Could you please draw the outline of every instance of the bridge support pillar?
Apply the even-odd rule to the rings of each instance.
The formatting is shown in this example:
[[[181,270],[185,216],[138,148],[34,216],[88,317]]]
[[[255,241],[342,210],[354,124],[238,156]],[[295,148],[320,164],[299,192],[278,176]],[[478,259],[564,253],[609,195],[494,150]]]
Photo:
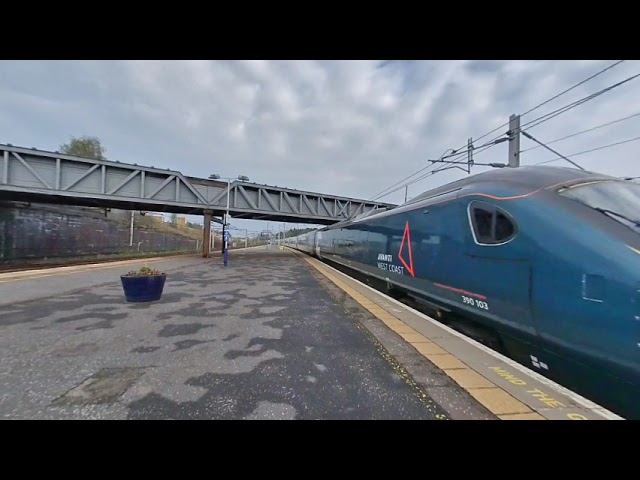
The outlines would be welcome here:
[[[203,258],[207,258],[210,256],[211,236],[210,238],[211,233],[211,229],[212,211],[205,211],[204,214],[203,239]]]

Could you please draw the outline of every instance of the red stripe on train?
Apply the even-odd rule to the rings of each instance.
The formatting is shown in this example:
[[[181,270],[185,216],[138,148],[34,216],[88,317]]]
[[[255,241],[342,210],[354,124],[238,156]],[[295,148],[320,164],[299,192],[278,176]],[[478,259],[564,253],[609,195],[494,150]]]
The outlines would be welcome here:
[[[478,298],[484,300],[488,299],[487,298],[486,296],[467,291],[449,286],[437,283],[434,283],[435,286],[441,288],[449,290],[455,292]]]

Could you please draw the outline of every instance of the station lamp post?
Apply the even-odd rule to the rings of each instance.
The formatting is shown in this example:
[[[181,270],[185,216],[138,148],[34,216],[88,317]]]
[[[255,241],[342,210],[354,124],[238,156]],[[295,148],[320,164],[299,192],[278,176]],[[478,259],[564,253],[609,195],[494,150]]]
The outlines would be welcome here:
[[[208,178],[213,180],[218,179],[227,179],[227,189],[226,212],[223,222],[223,246],[224,266],[226,267],[228,264],[228,231],[229,219],[230,197],[230,191],[231,181],[236,179],[228,177],[222,177],[217,174],[211,174]],[[243,175],[239,175],[236,180],[245,181],[243,182],[250,181],[248,177]]]

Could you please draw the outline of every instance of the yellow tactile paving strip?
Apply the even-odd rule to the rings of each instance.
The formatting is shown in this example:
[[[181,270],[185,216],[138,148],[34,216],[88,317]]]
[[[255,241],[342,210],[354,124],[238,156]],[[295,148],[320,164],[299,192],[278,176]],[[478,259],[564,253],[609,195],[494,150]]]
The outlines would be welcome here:
[[[305,256],[304,260],[330,280],[362,306],[402,337],[419,352],[433,363],[497,417],[504,420],[547,420],[501,388],[473,370],[453,355],[402,321],[379,305],[373,302],[341,280],[318,261]]]
[[[187,255],[177,255],[173,255],[114,261],[85,264],[59,267],[54,267],[21,271],[9,272],[0,274],[0,282],[32,279],[83,272],[96,269],[119,268],[128,265],[147,263],[151,264],[158,261],[169,260]]]

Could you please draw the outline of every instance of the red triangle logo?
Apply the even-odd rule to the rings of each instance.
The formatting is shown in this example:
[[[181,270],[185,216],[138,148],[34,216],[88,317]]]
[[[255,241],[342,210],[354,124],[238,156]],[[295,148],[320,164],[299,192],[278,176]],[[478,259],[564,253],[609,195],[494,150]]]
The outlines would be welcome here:
[[[412,254],[411,240],[410,235],[410,229],[409,224],[407,221],[405,228],[403,237],[400,248],[398,254],[399,259],[412,277],[415,277],[413,265]],[[403,258],[402,253],[406,241],[409,259],[409,264],[407,264],[406,260]]]

